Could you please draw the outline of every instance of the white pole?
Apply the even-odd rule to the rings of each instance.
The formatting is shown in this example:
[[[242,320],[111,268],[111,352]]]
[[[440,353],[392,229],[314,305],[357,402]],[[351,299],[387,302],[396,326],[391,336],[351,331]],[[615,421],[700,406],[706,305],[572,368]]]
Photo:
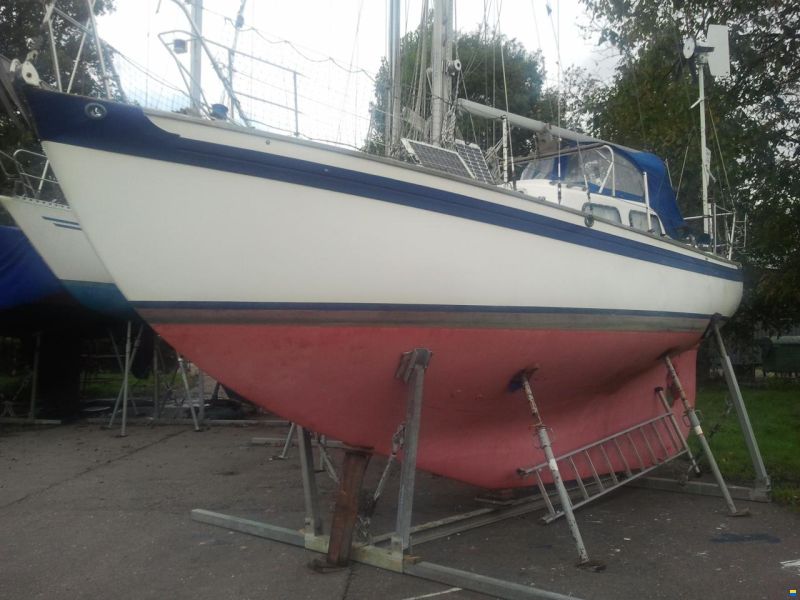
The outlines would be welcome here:
[[[506,183],[508,182],[508,122],[505,116],[501,118],[502,130],[502,143],[503,165],[503,182]]]
[[[195,36],[191,43],[190,54],[190,96],[195,109],[199,112],[201,111],[202,101],[201,73],[202,69],[201,61],[202,55],[202,44],[201,40],[203,28],[203,0],[188,0],[191,4],[191,19],[193,23],[193,28]]]
[[[704,86],[704,75],[705,61],[701,54],[698,59],[699,100],[698,101],[700,113],[700,135],[701,157],[702,179],[702,203],[703,225],[703,230],[705,234],[709,234],[711,230],[710,221],[710,213],[708,197],[709,174],[708,155],[706,144],[705,101]]]
[[[390,156],[392,150],[399,141],[400,133],[401,74],[400,65],[400,0],[390,0],[389,4],[388,25],[388,45],[387,50],[390,84],[387,90],[384,120],[384,143],[386,156]]]
[[[434,0],[434,12],[431,53],[432,85],[431,96],[431,143],[439,145],[441,141],[443,110],[444,69],[443,60],[444,30],[444,10],[445,0]]]
[[[651,211],[649,195],[648,181],[648,177],[647,172],[643,172],[644,186],[644,196],[646,209],[647,229],[648,231],[652,231],[651,215]]]
[[[127,434],[127,420],[128,402],[129,380],[129,374],[131,366],[131,340],[132,326],[131,321],[127,321],[126,334],[125,357],[122,390],[122,412],[120,437],[125,437]]]

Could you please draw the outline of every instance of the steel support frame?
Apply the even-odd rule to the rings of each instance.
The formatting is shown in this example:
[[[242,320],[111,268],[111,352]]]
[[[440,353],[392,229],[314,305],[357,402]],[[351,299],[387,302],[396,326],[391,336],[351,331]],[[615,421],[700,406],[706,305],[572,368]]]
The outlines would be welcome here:
[[[578,566],[596,566],[603,569],[601,564],[592,565],[585,547],[580,530],[574,515],[572,501],[564,483],[553,451],[547,428],[543,422],[530,385],[529,378],[533,373],[521,373],[520,378],[520,383],[524,391],[530,409],[540,446],[545,456],[561,505],[561,509],[566,520],[578,554]]]
[[[120,354],[112,332],[108,331],[118,363],[123,374],[123,381],[117,396],[107,428],[112,428],[121,404],[121,420],[120,437],[127,437],[127,431],[128,410],[129,390],[129,380],[132,364],[138,352],[142,335],[143,335],[144,325],[140,326],[138,333],[132,347],[132,321],[126,321],[126,334],[124,352],[124,359],[120,358]],[[138,412],[137,406],[133,403],[134,411]]]
[[[634,486],[660,490],[723,497],[730,508],[733,504],[732,499],[760,502],[771,502],[771,480],[766,470],[732,364],[720,332],[720,317],[715,317],[712,321],[708,333],[714,337],[720,357],[722,367],[732,404],[737,414],[742,432],[754,469],[755,479],[753,487],[718,485],[722,475],[714,472],[717,483],[694,481],[677,481],[672,479],[655,477],[643,478],[633,483]],[[700,440],[704,450],[709,445],[702,434]],[[713,472],[717,466],[715,462],[711,467]],[[696,423],[691,422],[693,429]],[[691,419],[692,415],[686,414]]]
[[[754,484],[753,495],[760,498],[764,497],[769,498],[771,491],[771,481],[766,469],[749,417],[733,367],[720,332],[719,318],[715,318],[712,322],[711,326],[720,356],[724,375],[730,395],[731,401],[739,419],[740,427],[751,458],[756,478]]]
[[[349,560],[387,570],[510,600],[576,600],[575,596],[567,596],[541,589],[428,562],[410,554],[413,545],[430,541],[541,509],[543,504],[526,497],[501,508],[485,508],[412,527],[411,522],[416,474],[416,454],[419,437],[425,373],[432,353],[426,349],[416,349],[404,354],[396,376],[409,384],[405,429],[404,456],[398,500],[396,530],[388,534],[373,537],[371,544],[353,544]],[[195,521],[300,547],[324,554],[329,553],[330,537],[323,532],[315,474],[311,433],[297,425],[296,431],[300,457],[306,517],[304,530],[299,531],[202,509],[191,510],[191,518]],[[388,541],[389,547],[380,546]]]
[[[669,356],[665,356],[664,361],[673,384],[677,392],[684,409],[684,415],[688,418],[692,431],[699,442],[716,482],[718,489],[726,504],[730,516],[744,516],[749,514],[748,509],[739,510],[737,509],[706,438],[700,422],[695,410],[689,402],[679,377]]]

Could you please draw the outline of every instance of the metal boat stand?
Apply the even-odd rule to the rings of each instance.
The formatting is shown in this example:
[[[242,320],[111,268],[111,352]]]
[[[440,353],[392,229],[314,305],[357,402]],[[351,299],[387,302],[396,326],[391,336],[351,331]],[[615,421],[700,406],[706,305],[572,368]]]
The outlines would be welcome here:
[[[567,522],[578,552],[578,566],[587,567],[593,570],[603,570],[606,566],[597,561],[590,560],[574,515],[572,502],[561,475],[559,467],[553,451],[547,428],[543,422],[531,388],[529,380],[535,369],[521,373],[518,377],[527,399],[541,448],[545,455],[547,466],[553,480],[561,507],[560,515],[564,516]],[[549,511],[555,516],[553,507],[549,500],[549,495],[542,484],[542,480],[538,470],[535,470],[542,497],[547,500]],[[570,460],[576,475],[576,481],[580,483],[582,491],[586,494],[581,478],[571,457]],[[602,484],[590,459],[590,455],[587,450],[586,454],[598,484],[602,489]]]
[[[624,485],[635,484],[643,480],[645,475],[680,456],[687,455],[692,469],[699,474],[700,470],[669,402],[660,387],[655,392],[664,408],[664,413],[578,449],[557,457],[553,453],[547,429],[543,422],[534,398],[529,380],[534,371],[521,372],[512,382],[512,388],[522,387],[530,406],[540,446],[545,455],[545,462],[533,467],[517,469],[521,477],[535,476],[535,481],[548,512],[541,520],[549,523],[563,516],[567,521],[578,552],[578,566],[600,571],[605,567],[600,563],[589,560],[573,510],[585,505]],[[670,358],[665,356],[664,360],[693,432],[698,438],[705,456],[712,469],[716,482],[715,491],[725,499],[729,516],[737,517],[748,515],[750,511],[737,509],[708,444],[696,413],[689,403]],[[553,482],[549,487],[544,484],[543,475],[549,473]],[[564,481],[564,473],[570,477],[570,489]],[[582,477],[581,471],[590,473],[589,477]]]
[[[315,470],[316,473],[326,472],[334,482],[339,483],[339,478],[329,452],[329,448],[343,448],[341,442],[328,440],[327,437],[319,434],[313,434],[313,445],[318,449],[318,464]],[[272,457],[272,460],[284,460],[288,459],[289,451],[296,436],[297,428],[297,424],[293,422],[289,422],[289,429],[286,436],[282,441],[282,448],[280,452]],[[250,443],[254,445],[266,445],[273,444],[277,441],[275,438],[259,437],[253,437]]]
[[[138,333],[133,344],[133,349],[131,345],[132,325],[131,321],[127,321],[126,326],[126,335],[124,361],[121,359],[117,344],[113,334],[109,329],[109,335],[120,369],[123,374],[123,381],[117,396],[107,428],[112,429],[121,402],[122,406],[120,437],[127,437],[127,424],[129,392],[129,379],[131,367],[139,348],[144,328],[144,324],[140,325]],[[138,414],[138,409],[132,398],[131,399],[135,414]]]
[[[37,332],[34,336],[34,352],[32,369],[23,380],[15,395],[9,400],[4,400],[2,411],[0,411],[0,424],[31,425],[61,425],[61,419],[36,419],[38,394],[39,369],[39,365],[41,350],[41,342],[42,332]],[[31,385],[31,390],[29,400],[28,413],[27,417],[17,415],[14,408],[16,398],[26,386],[29,381]]]
[[[197,412],[194,409],[194,402],[192,399],[192,391],[189,385],[189,377],[186,373],[186,362],[180,354],[178,354],[178,373],[181,377],[181,383],[183,383],[183,393],[186,403],[189,407],[189,412],[192,416],[192,422],[195,431],[200,431],[200,424],[202,421],[202,416],[198,422]],[[201,393],[199,400],[201,410],[205,400]]]
[[[185,361],[182,356],[178,354],[173,378],[179,378],[178,387],[180,387],[179,398],[175,410],[188,406],[191,418],[166,418],[164,414],[166,398],[161,398],[159,379],[159,363],[165,364],[159,348],[160,337],[154,334],[152,363],[153,377],[153,414],[138,422],[144,422],[148,424],[176,424],[191,423],[195,432],[201,431],[201,425],[210,424],[229,424],[225,421],[206,421],[204,415],[205,390],[202,371],[199,372],[197,387],[197,398],[195,399],[189,382]],[[124,361],[120,356],[114,335],[109,331],[109,335],[123,376],[123,381],[116,399],[112,413],[106,427],[112,428],[121,404],[121,424],[120,437],[127,436],[128,412],[127,407],[129,396],[129,379],[131,368],[140,348],[145,326],[142,324],[132,345],[132,324],[129,320],[127,326]],[[131,397],[134,410],[139,417],[138,408]],[[241,420],[235,424],[244,424]],[[89,422],[95,422],[90,417]],[[195,409],[195,402],[199,405]]]
[[[369,452],[358,448],[347,449],[330,536],[324,535],[313,463],[311,434],[300,426],[296,428],[297,433],[306,513],[304,529],[300,531],[201,509],[192,510],[191,517],[196,521],[305,548],[327,555],[327,560],[314,562],[319,567],[334,567],[350,560],[399,573],[510,600],[566,600],[573,597],[428,562],[412,553],[412,548],[423,543],[538,510],[545,505],[528,498],[513,502],[508,506],[485,508],[415,526],[411,525],[416,474],[416,455],[420,429],[425,373],[432,354],[426,349],[416,349],[403,355],[396,375],[409,384],[406,417],[402,430],[404,459],[402,463],[395,531],[372,537],[369,543],[350,543],[356,527],[360,481],[369,459]]]
[[[720,319],[715,316],[707,333],[713,335],[719,355],[731,402],[736,412],[744,440],[749,452],[755,475],[754,487],[736,486],[727,486],[727,496],[717,484],[695,481],[677,481],[666,478],[646,478],[637,483],[638,486],[647,488],[715,496],[722,495],[728,502],[728,497],[744,500],[760,502],[771,502],[771,481],[766,469],[749,417],[734,370],[720,331]],[[703,436],[701,443],[708,444]],[[716,464],[711,465],[712,472]]]

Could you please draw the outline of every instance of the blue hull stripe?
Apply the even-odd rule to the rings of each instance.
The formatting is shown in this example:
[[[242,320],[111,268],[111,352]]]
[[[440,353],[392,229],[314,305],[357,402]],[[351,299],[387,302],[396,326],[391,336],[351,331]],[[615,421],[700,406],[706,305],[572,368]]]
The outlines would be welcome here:
[[[58,227],[63,228],[80,231],[82,230],[80,226],[76,226],[63,224],[59,223],[54,223],[54,226]]]
[[[62,219],[46,216],[40,217],[45,220],[50,221],[56,224],[60,224],[73,226],[80,227],[79,223],[75,221]]]
[[[455,193],[398,180],[302,160],[185,138],[162,130],[153,124],[138,107],[60,94],[26,86],[26,94],[37,124],[39,136],[44,140],[279,181],[379,200],[485,223],[549,238],[614,254],[733,281],[742,281],[741,269],[717,264],[700,257],[690,256],[571,223]],[[85,106],[90,100],[106,107],[107,117],[95,121],[85,115]]]

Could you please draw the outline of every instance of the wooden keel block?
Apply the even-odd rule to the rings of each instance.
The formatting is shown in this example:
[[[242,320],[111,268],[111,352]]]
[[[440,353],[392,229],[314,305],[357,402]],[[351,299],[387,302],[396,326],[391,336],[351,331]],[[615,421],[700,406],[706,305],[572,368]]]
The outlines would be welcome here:
[[[369,450],[347,449],[345,453],[340,484],[336,499],[330,534],[330,542],[327,555],[327,561],[329,565],[345,566],[349,563],[352,549],[352,543],[359,506],[359,499],[365,472],[372,454]]]

